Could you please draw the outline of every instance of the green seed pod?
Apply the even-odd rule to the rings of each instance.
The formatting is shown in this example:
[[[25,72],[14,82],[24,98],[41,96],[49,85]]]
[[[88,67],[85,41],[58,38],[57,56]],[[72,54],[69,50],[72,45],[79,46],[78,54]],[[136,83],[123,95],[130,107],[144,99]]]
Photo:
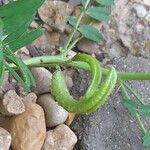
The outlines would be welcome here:
[[[98,108],[105,103],[105,102],[110,95],[115,86],[115,85],[117,81],[117,73],[115,69],[115,68],[112,67],[109,74],[108,75],[105,80],[100,86],[99,89],[95,92],[93,97],[97,98],[95,99],[99,99],[99,100],[92,109],[88,110],[87,114],[88,113],[96,111],[97,107]]]
[[[94,58],[89,55],[85,54],[80,54],[76,55],[73,59],[73,61],[80,61],[88,63],[90,67],[91,75],[91,81],[90,85],[87,90],[84,96],[83,98],[82,96],[82,99],[91,97],[97,89],[100,83],[102,75],[101,67],[99,62]]]
[[[74,100],[72,96],[70,94],[67,88],[64,78],[63,73],[62,74],[61,70],[57,70],[53,75],[52,80],[52,94],[53,94],[60,105],[64,106],[68,111],[73,112],[78,112],[80,111],[80,107],[78,111],[77,109],[79,104],[78,101],[79,100]],[[75,61],[83,61],[88,63],[90,67],[92,79],[91,83],[86,93],[82,98],[83,99],[87,99],[93,95],[99,84],[101,79],[102,74],[101,73],[101,68],[99,62],[94,58],[89,55],[85,54],[78,54],[72,59]],[[59,102],[59,97],[61,94],[62,101],[60,100]],[[71,107],[69,106],[73,104],[74,107]],[[70,102],[71,100],[72,104]],[[63,86],[63,91],[62,89]],[[91,107],[90,105],[89,108]]]
[[[114,87],[117,79],[117,75],[115,69],[113,68],[111,68],[110,72],[100,87],[99,84],[98,82],[97,85],[99,88],[94,91],[92,90],[93,95],[87,98],[84,95],[84,98],[82,100],[78,101],[73,98],[70,94],[67,88],[64,78],[63,73],[60,71],[62,70],[55,70],[57,71],[53,74],[52,81],[52,93],[57,101],[58,101],[58,103],[68,111],[70,112],[83,113],[89,113],[94,111],[105,102],[108,97],[112,91],[112,90]],[[80,59],[81,61],[81,56]],[[84,60],[86,60],[85,58]],[[90,90],[89,92],[91,92]],[[95,86],[95,83],[94,84]]]

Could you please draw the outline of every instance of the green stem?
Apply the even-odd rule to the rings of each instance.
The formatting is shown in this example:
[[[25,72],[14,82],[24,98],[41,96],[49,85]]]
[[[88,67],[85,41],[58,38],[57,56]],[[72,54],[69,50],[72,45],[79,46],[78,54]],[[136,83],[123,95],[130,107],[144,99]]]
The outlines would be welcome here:
[[[75,28],[73,28],[73,30],[69,37],[67,42],[64,48],[63,49],[62,53],[65,53],[63,52],[67,51],[68,47],[70,44],[70,43],[72,40],[76,32],[81,20],[84,15],[84,11],[82,9],[82,12],[81,12],[79,17],[78,18]]]
[[[121,83],[121,88],[122,96],[123,98],[127,98],[130,99],[130,98],[129,94],[128,94],[126,89],[123,83]]]
[[[71,43],[67,50],[60,54],[60,55],[65,56],[66,56],[71,49],[76,45],[76,43],[82,39],[82,35],[81,37],[79,37]]]
[[[140,104],[144,105],[144,103],[137,93],[126,83],[124,82],[123,84],[135,97],[139,102]]]
[[[56,65],[56,64],[63,65],[71,67],[75,67],[81,69],[90,70],[90,68],[88,64],[83,62],[77,62],[71,61],[73,62],[68,62],[69,59],[67,57],[59,56],[61,55],[58,55],[54,56],[42,56],[31,58],[27,60],[24,60],[24,63],[29,67],[50,67]],[[121,72],[117,72],[118,76],[121,80],[150,80],[150,73],[133,73]],[[102,69],[103,75],[107,75],[109,73],[109,69],[102,68],[104,69]],[[14,64],[10,64],[9,63],[10,67],[17,68]]]
[[[73,28],[72,32],[69,37],[66,44],[65,45],[61,53],[62,55],[66,55],[69,51],[71,48],[67,48],[69,47],[72,40],[74,36],[78,29],[79,23],[80,25],[81,20],[85,14],[85,12],[87,8],[90,1],[91,0],[87,0],[85,6],[85,8],[81,10],[81,12],[78,18],[76,23],[75,28]],[[71,46],[73,47],[77,42],[73,45]]]
[[[139,114],[137,112],[136,115],[136,120],[138,124],[139,127],[144,135],[145,135],[147,131],[144,126],[142,122]]]
[[[137,113],[136,112],[135,118],[138,125],[138,126],[142,132],[144,134],[145,134],[147,130],[145,128],[142,122],[139,114]],[[128,99],[130,99],[130,97],[127,91],[125,85],[124,87],[124,83],[121,83],[121,90],[123,94],[124,97]]]

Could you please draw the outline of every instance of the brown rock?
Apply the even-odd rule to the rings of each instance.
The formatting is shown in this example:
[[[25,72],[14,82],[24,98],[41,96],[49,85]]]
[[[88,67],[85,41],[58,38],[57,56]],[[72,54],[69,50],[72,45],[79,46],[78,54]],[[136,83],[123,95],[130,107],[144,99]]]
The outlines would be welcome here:
[[[4,79],[2,85],[0,87],[3,93],[4,93],[10,90],[15,90],[15,87],[16,83],[12,82],[10,76],[9,77],[9,72],[5,72]]]
[[[28,103],[33,102],[31,103],[36,103],[37,97],[38,96],[34,93],[32,92],[30,93],[24,97],[23,96],[23,101],[24,103]]]
[[[85,52],[91,54],[96,53],[99,49],[99,45],[94,42],[91,41],[86,39],[84,39],[80,41],[77,45],[78,49],[83,52]]]
[[[68,116],[68,112],[62,107],[58,105],[58,104],[53,98],[50,94],[44,94],[40,96],[39,97],[37,101],[38,104],[44,109],[46,122],[46,126],[49,127],[53,127],[61,124],[65,122]]]
[[[61,125],[60,125],[53,130],[47,132],[47,134],[44,145],[43,146],[42,150],[72,150],[74,147],[77,141],[77,137],[76,136],[71,129],[67,126],[63,124]]]
[[[58,48],[60,44],[60,34],[57,32],[48,32],[46,31],[45,33],[31,44],[26,47],[30,50],[29,51],[31,56],[37,56],[45,54],[51,54],[56,51],[57,47]],[[46,27],[48,31],[49,30],[48,27],[44,26],[45,27]]]
[[[90,24],[93,19],[89,16],[87,15],[85,15],[81,20],[80,24]],[[73,16],[76,16],[78,18],[81,12],[80,6],[77,6],[74,11],[73,14]]]
[[[69,4],[65,2],[59,1],[52,1],[46,0],[42,6],[39,10],[39,15],[42,20],[51,27],[60,31],[61,32],[62,32],[66,29],[65,28],[67,21],[67,17],[71,14],[73,10],[73,6],[72,6]]]
[[[10,117],[5,116],[2,114],[0,114],[0,127],[4,128],[6,130],[10,129],[9,128],[9,123]]]
[[[45,93],[50,92],[50,86],[52,75],[47,69],[40,67],[36,68],[33,68],[31,71],[36,81],[36,88],[32,89],[34,90],[32,91],[38,95]]]
[[[17,53],[17,57],[18,56],[20,57],[18,58],[25,59],[23,60],[28,59],[30,58],[30,55],[28,49],[25,47],[21,48]]]
[[[16,115],[23,113],[25,111],[25,107],[22,101],[22,98],[18,96],[14,90],[11,90],[7,92],[4,96],[3,100],[0,101],[0,112],[5,115],[9,116]]]
[[[17,150],[41,150],[42,146],[43,145],[46,133],[46,130],[45,121],[43,109],[38,105],[33,103],[27,103],[26,106],[26,111],[20,115],[12,117],[10,121],[9,131],[12,137],[12,149]]]
[[[11,135],[4,129],[0,127],[0,150],[9,150],[11,142]]]

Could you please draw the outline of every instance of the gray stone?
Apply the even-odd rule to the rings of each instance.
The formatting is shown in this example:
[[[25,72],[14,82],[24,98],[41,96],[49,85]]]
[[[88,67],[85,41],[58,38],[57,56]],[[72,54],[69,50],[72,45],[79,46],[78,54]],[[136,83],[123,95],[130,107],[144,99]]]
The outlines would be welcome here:
[[[134,8],[138,17],[141,18],[145,17],[147,12],[146,8],[144,6],[140,4],[136,4],[135,3]]]
[[[36,86],[33,90],[33,92],[37,94],[38,95],[45,93],[50,92],[50,87],[52,75],[47,69],[40,67],[36,68],[31,69],[31,71],[36,81]]]
[[[147,58],[145,48],[144,49],[144,44],[146,41],[149,33],[146,31],[144,30],[148,28],[149,30],[149,11],[148,7],[144,5],[145,2],[137,0],[132,1],[128,0],[123,0],[125,1],[120,0],[116,0],[118,1],[115,1],[115,5],[113,6],[111,19],[110,24],[104,24],[104,31],[105,31],[104,35],[106,38],[105,42],[107,43],[104,46],[108,52],[110,52],[110,48],[112,45],[114,43],[119,41],[120,42],[122,47],[127,49],[127,52],[137,56],[141,55]],[[141,15],[141,18],[138,17],[137,13],[139,10],[139,16]],[[147,34],[144,33],[146,32]]]
[[[3,150],[9,150],[11,142],[11,136],[9,132],[8,132],[4,129],[0,127],[0,149]]]
[[[69,3],[74,6],[80,5],[81,4],[81,0],[69,0]]]
[[[42,95],[38,98],[37,103],[43,108],[45,113],[46,123],[47,127],[51,127],[56,126],[65,122],[68,116],[68,112],[65,109],[58,105],[58,103],[54,101],[54,100],[50,94],[44,94]]]
[[[30,102],[35,103],[36,103],[37,97],[38,96],[34,93],[32,92],[23,97],[23,102],[26,103],[32,103]]]

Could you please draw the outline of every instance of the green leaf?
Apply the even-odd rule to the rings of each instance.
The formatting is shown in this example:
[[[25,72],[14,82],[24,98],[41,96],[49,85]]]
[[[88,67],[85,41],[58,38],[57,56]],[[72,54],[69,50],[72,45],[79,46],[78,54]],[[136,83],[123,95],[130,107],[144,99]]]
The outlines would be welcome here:
[[[2,19],[0,19],[0,42],[2,39],[3,33],[3,29],[4,25]]]
[[[24,18],[22,22],[21,20],[22,24],[18,25],[16,29],[14,30],[12,31],[14,32],[9,33],[8,31],[9,35],[8,34],[4,41],[6,43],[12,42],[13,41],[20,37],[22,34],[23,36],[24,31],[25,33],[27,29],[31,22],[34,18],[35,15],[34,14],[31,18],[31,16],[29,17],[27,16],[22,18]],[[8,28],[12,22],[11,23],[9,22],[8,21],[7,25],[5,21],[5,26]],[[22,17],[21,15],[20,17]],[[10,19],[9,21],[11,21]],[[7,30],[6,28],[5,30]],[[14,29],[14,26],[13,27]]]
[[[39,28],[37,29],[36,29],[32,31],[25,33],[20,37],[18,38],[20,39],[16,39],[16,40],[9,43],[6,44],[8,44],[10,49],[14,52],[15,52],[19,49],[29,44],[43,34],[44,30],[45,29]]]
[[[143,138],[143,145],[147,147],[150,147],[150,131],[149,129]]]
[[[150,105],[141,105],[138,109],[139,114],[140,114],[145,117],[150,117]]]
[[[81,0],[82,5],[85,9],[86,5],[87,0]]]
[[[7,54],[5,57],[12,61],[18,68],[18,69],[21,73],[24,81],[26,85],[30,88],[35,87],[35,81],[29,69],[28,68],[21,59],[17,58],[13,52],[8,48],[4,50],[8,53]]]
[[[16,72],[17,71],[13,70],[10,66],[9,68],[9,65],[5,64],[5,65],[8,70],[18,83],[22,84],[21,85],[26,91],[30,92],[30,86],[29,88],[26,84],[20,77]]]
[[[0,8],[0,17],[4,23],[4,31],[3,29],[4,35],[8,35],[7,36],[4,41],[5,41],[6,44],[14,41],[18,43],[18,38],[23,38],[27,35],[29,38],[27,44],[33,41],[31,40],[34,39],[33,40],[38,37],[41,35],[40,33],[39,36],[37,36],[39,31],[37,31],[38,33],[33,32],[37,35],[33,38],[33,35],[32,37],[27,34],[30,34],[27,30],[30,24],[35,16],[36,13],[38,8],[41,6],[44,1],[44,0],[19,0],[8,4],[1,7]],[[21,42],[19,47],[22,45],[26,44]],[[15,48],[14,44],[12,44],[13,46],[13,48]],[[14,49],[15,52],[18,49]],[[27,42],[27,39],[26,40]]]
[[[114,0],[95,0],[102,5],[107,6],[109,6],[113,4]]]
[[[77,18],[74,16],[69,16],[68,19],[69,24],[75,28],[76,26]]]
[[[96,42],[99,43],[102,38],[102,35],[99,30],[94,27],[90,25],[83,25],[78,28],[80,29],[78,29],[83,36],[88,39]]]
[[[104,7],[90,7],[90,9],[89,7],[86,13],[86,14],[95,19],[99,21],[108,21],[110,19],[109,14],[110,16],[110,12],[108,8]]]
[[[30,18],[32,18],[34,13],[35,16],[35,13],[37,10],[41,5],[44,1],[45,0],[25,0],[27,1],[23,0],[18,0],[20,1],[16,1],[8,4],[1,7],[0,8],[0,19],[1,17],[4,23],[5,29],[5,34],[9,35],[10,34],[14,31],[16,31],[17,27],[18,27],[24,23],[24,21],[25,23],[27,18],[31,20],[32,21]]]
[[[4,77],[5,66],[4,61],[3,51],[0,49],[0,86],[2,84]]]
[[[129,99],[123,99],[123,101],[122,101],[124,106],[126,107],[133,117],[136,116],[138,105],[138,104]]]

